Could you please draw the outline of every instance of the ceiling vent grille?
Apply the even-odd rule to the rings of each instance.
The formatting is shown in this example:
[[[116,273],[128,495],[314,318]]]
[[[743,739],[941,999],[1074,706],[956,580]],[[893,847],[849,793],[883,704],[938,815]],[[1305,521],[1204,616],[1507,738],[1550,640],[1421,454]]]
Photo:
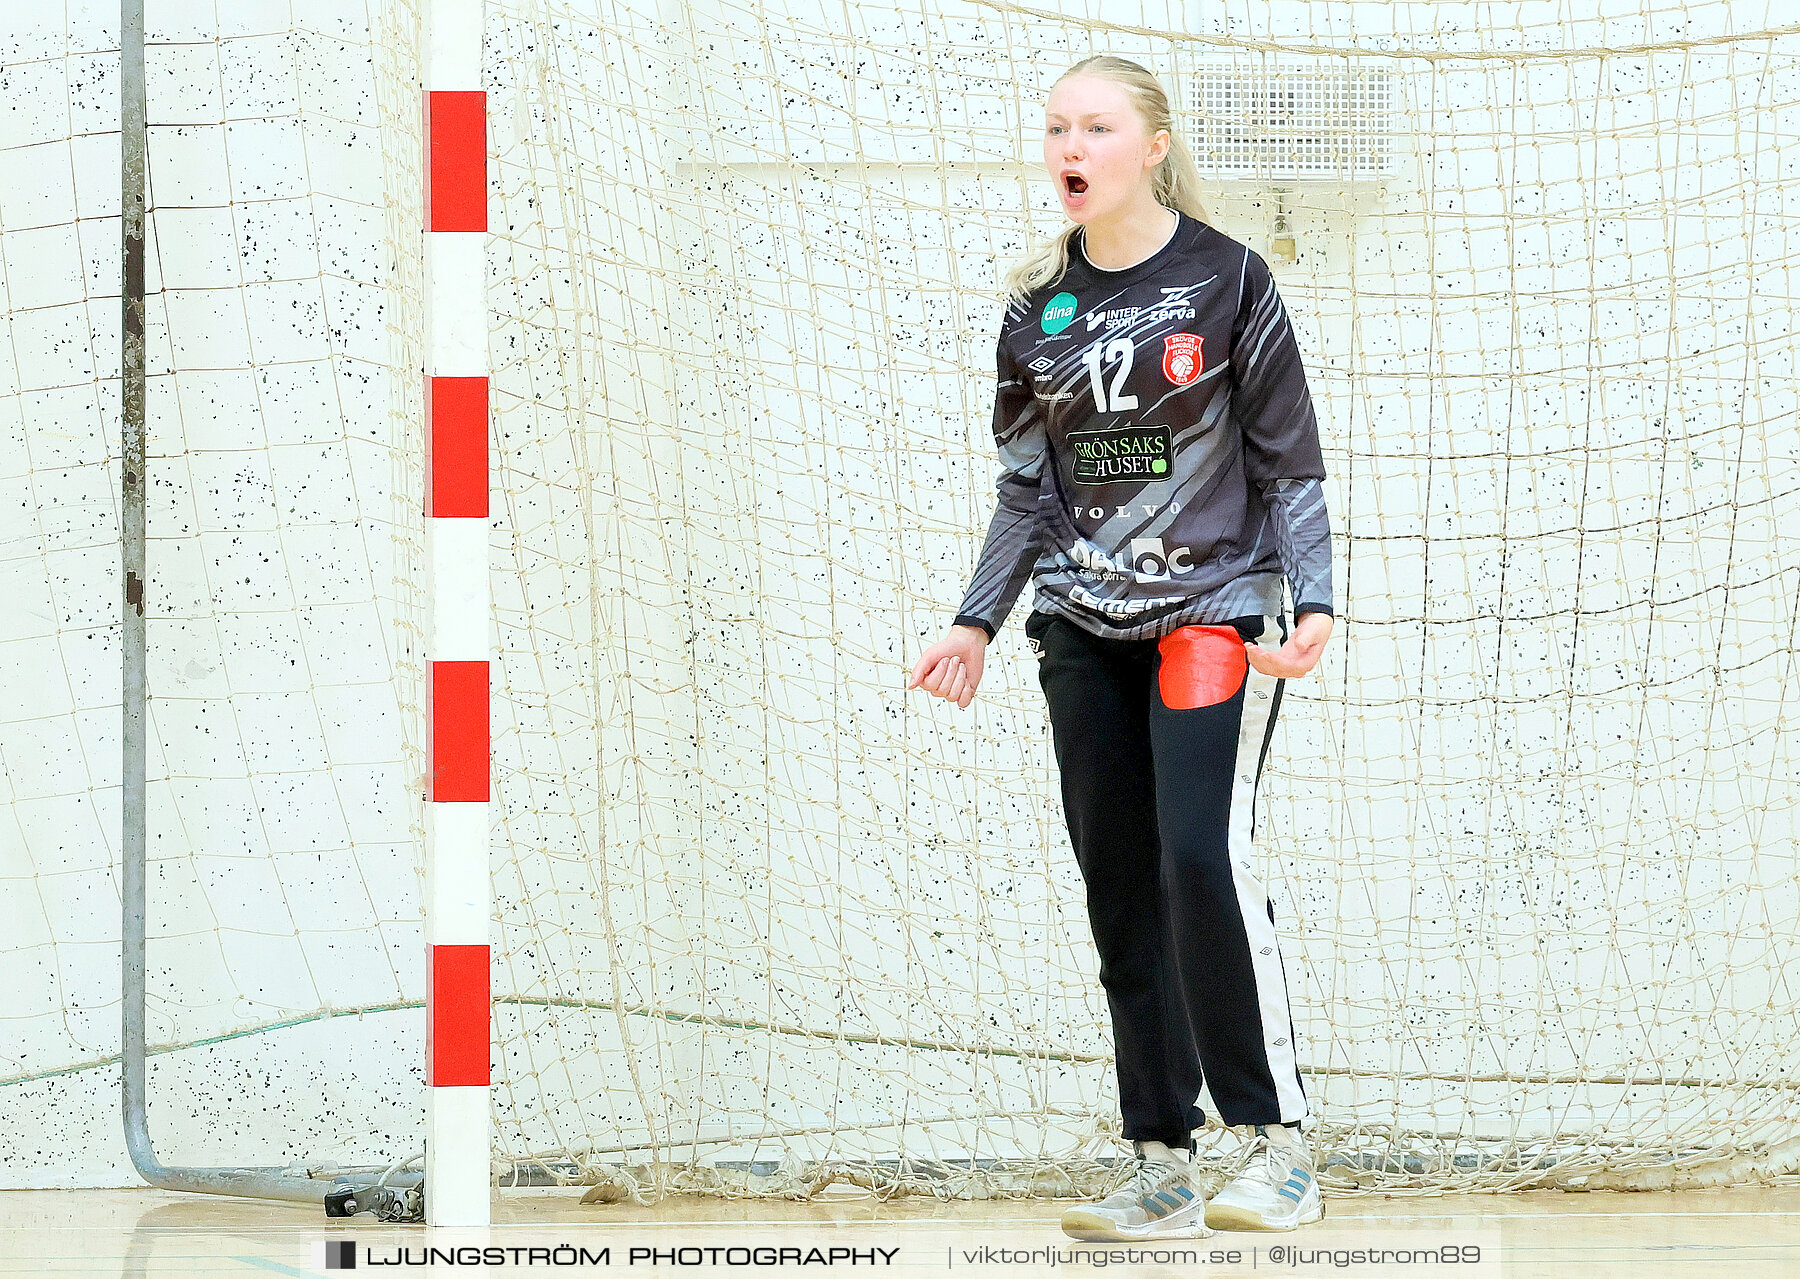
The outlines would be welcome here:
[[[1328,69],[1282,68],[1256,72],[1234,67],[1201,67],[1194,79],[1190,102],[1195,122],[1190,134],[1195,161],[1202,175],[1213,179],[1373,181],[1391,176],[1395,119],[1396,82],[1391,70],[1370,68]]]

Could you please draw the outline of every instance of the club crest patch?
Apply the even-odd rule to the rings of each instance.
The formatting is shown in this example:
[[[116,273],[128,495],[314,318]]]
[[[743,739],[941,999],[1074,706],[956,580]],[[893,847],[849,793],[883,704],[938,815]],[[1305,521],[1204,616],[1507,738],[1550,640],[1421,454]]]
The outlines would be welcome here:
[[[1203,370],[1202,348],[1203,336],[1189,333],[1177,333],[1166,336],[1162,364],[1163,371],[1170,383],[1178,387],[1184,387],[1190,385],[1199,378]]]

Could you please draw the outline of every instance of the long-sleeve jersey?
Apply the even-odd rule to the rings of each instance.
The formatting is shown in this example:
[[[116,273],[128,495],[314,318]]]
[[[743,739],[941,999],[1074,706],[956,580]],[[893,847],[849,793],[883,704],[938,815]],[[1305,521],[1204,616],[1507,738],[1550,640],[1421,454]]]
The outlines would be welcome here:
[[[997,393],[992,424],[1001,462],[997,508],[956,622],[998,631],[1027,580],[1035,582],[1035,610],[1057,612],[1098,635],[1126,639],[1154,638],[1194,623],[1220,624],[1281,613],[1283,574],[1291,586],[1296,614],[1333,611],[1330,543],[1317,424],[1294,335],[1267,264],[1246,246],[1181,213],[1165,247],[1131,267],[1111,271],[1089,263],[1075,234],[1065,274],[1007,307],[997,345]]]

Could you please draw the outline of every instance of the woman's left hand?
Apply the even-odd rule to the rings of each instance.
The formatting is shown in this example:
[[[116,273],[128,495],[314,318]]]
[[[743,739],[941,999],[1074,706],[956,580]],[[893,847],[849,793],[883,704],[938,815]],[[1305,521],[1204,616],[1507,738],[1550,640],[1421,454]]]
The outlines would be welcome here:
[[[1315,666],[1332,631],[1334,620],[1330,614],[1311,612],[1300,617],[1288,639],[1278,651],[1271,652],[1252,641],[1246,641],[1246,655],[1249,665],[1261,673],[1279,678],[1293,678],[1305,675]]]

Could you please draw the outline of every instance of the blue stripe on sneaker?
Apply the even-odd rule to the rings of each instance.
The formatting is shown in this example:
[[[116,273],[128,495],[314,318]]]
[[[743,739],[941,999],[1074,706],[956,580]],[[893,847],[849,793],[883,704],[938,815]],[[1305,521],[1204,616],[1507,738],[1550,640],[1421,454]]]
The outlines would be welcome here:
[[[1300,1200],[1303,1192],[1289,1185],[1285,1185],[1279,1188],[1279,1193],[1284,1197],[1297,1204]]]

